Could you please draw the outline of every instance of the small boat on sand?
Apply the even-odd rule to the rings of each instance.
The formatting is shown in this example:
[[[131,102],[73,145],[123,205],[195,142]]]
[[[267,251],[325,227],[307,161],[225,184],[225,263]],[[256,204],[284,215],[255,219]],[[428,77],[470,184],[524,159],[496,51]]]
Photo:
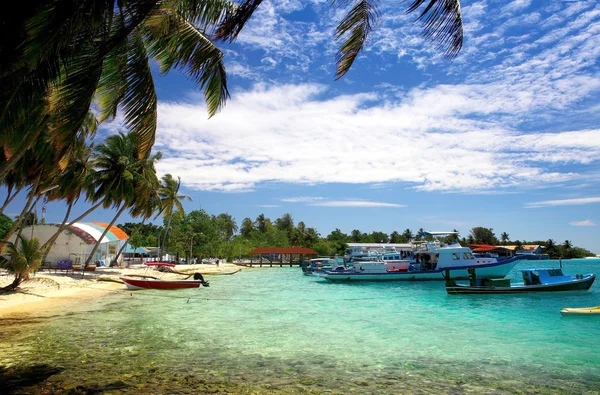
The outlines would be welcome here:
[[[203,276],[199,273],[195,273],[192,279],[162,279],[158,277],[146,276],[136,276],[132,275],[126,276],[121,276],[120,278],[128,288],[133,290],[142,289],[155,289],[168,290],[188,288],[197,288],[201,285],[208,287],[209,283],[204,280]],[[146,263],[147,267],[163,268],[167,267],[171,268],[177,266],[173,264],[159,262],[155,263]]]
[[[594,307],[572,308],[565,308],[559,312],[564,316],[571,315],[596,315],[600,317],[600,306],[596,306]]]
[[[523,279],[523,283],[511,284],[509,278],[499,279],[486,279],[477,277],[475,269],[471,268],[469,271],[469,285],[456,284],[456,279],[450,277],[449,270],[446,271],[446,290],[448,294],[507,294],[541,292],[578,291],[587,291],[591,286],[595,280],[596,274],[577,274],[576,276],[564,275],[561,268],[545,269],[525,269],[521,270]]]

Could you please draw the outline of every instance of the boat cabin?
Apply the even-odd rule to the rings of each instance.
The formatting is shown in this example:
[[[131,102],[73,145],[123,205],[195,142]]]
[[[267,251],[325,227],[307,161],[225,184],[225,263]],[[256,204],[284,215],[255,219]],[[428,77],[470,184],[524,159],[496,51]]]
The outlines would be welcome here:
[[[524,284],[526,285],[547,284],[558,283],[572,280],[571,279],[571,276],[565,276],[560,268],[555,268],[551,269],[525,269],[521,270]]]

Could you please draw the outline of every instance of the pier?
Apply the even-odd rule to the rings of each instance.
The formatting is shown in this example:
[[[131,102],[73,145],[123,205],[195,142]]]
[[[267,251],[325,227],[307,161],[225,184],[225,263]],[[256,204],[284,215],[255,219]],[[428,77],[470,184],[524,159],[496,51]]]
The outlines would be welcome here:
[[[249,252],[251,262],[244,265],[249,267],[258,266],[260,267],[268,265],[270,267],[277,266],[281,267],[286,266],[301,266],[304,261],[305,257],[318,256],[317,252],[309,248],[299,247],[279,248],[281,247],[271,248],[257,248]]]

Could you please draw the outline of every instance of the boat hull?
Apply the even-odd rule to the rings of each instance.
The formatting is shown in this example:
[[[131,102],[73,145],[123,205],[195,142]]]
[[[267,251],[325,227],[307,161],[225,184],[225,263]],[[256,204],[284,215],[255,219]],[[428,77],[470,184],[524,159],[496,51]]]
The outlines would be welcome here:
[[[446,286],[446,290],[448,294],[508,294],[525,293],[548,292],[582,291],[587,291],[595,281],[596,275],[588,275],[583,278],[570,281],[552,284],[520,285],[514,285],[506,287],[488,286],[478,286],[458,285]]]
[[[560,311],[561,315],[565,316],[566,315],[596,315],[600,317],[600,306],[595,306],[595,307],[573,308],[566,308]]]
[[[318,272],[314,272],[313,275],[333,282],[356,281],[445,281],[445,268],[436,270],[418,271],[393,271],[381,273],[365,272],[361,272],[358,270],[352,270],[337,272],[332,271]],[[503,260],[499,262],[474,266],[477,270],[478,276],[482,278],[504,278],[514,267],[520,260],[520,258]],[[454,277],[468,277],[467,267],[450,268]]]
[[[202,280],[165,280],[146,278],[139,278],[121,277],[121,280],[124,282],[128,289],[136,290],[141,289],[156,289],[167,290],[191,288],[198,288],[202,284]]]

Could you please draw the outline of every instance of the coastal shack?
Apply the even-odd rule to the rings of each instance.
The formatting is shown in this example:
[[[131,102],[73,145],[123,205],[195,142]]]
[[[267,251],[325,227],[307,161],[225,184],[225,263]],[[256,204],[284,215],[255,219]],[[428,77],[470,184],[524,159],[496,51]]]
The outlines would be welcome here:
[[[250,260],[249,267],[254,265],[262,267],[263,265],[267,265],[271,267],[275,265],[284,266],[301,266],[305,259],[310,259],[311,257],[315,257],[319,254],[310,248],[300,247],[291,247],[283,248],[279,247],[271,248],[256,248],[249,252]]]
[[[84,263],[96,243],[100,238],[109,224],[98,222],[78,222],[69,224],[59,235],[53,243],[43,267],[56,268],[58,262],[71,262],[72,266]],[[98,262],[102,266],[109,266],[111,261],[115,259],[117,253],[122,245],[129,237],[125,232],[116,226],[112,226],[102,240],[99,247],[94,255],[92,262]],[[41,245],[50,239],[58,230],[61,224],[38,224],[23,228],[21,234],[27,238],[37,237]],[[17,235],[13,235],[8,241],[14,242]]]

